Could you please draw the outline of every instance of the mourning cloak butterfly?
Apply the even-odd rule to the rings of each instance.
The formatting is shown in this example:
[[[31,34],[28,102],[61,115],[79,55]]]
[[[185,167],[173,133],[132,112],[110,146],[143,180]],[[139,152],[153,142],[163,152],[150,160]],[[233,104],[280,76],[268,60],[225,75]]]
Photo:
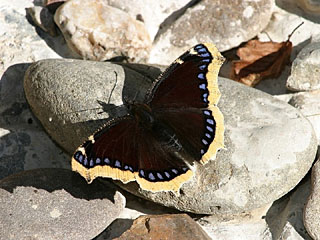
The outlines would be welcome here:
[[[218,149],[223,147],[224,137],[224,129],[223,116],[217,106],[220,95],[217,82],[218,73],[224,59],[213,44],[205,43],[197,45],[185,53],[171,64],[167,70],[155,81],[142,103],[124,103],[128,109],[129,114],[122,117],[109,120],[104,127],[88,138],[75,152],[72,158],[72,169],[78,172],[90,183],[97,177],[106,177],[126,183],[136,180],[142,189],[154,192],[163,191],[169,191],[178,192],[182,184],[193,177],[193,165],[197,162],[203,164],[210,160],[215,158]]]

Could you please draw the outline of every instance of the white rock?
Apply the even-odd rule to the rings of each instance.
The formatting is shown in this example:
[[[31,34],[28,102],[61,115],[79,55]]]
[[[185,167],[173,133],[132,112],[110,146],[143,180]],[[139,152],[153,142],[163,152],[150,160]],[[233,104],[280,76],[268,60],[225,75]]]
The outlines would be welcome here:
[[[151,46],[151,42],[150,37],[142,22],[136,20],[123,11],[112,7],[108,6],[106,2],[101,0],[93,1],[70,0],[58,8],[54,18],[56,23],[61,30],[70,48],[84,59],[97,60],[105,60],[117,56],[126,55],[131,61],[140,62],[145,61],[148,57]]]

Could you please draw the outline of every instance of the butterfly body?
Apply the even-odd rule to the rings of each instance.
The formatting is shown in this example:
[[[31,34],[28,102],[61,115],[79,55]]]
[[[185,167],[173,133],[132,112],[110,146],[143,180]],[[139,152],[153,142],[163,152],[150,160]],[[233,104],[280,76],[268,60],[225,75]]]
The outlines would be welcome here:
[[[88,182],[99,176],[120,180],[124,183],[132,181],[137,181],[141,188],[152,192],[165,191],[172,191],[177,192],[183,183],[191,179],[193,175],[192,165],[197,162],[204,164],[215,157],[217,150],[223,146],[223,116],[216,105],[220,96],[217,84],[217,75],[223,58],[213,44],[198,44],[180,57],[157,79],[142,103],[125,103],[128,109],[128,114],[122,117],[110,119],[103,128],[98,131],[77,149],[72,159],[72,168],[86,178]]]

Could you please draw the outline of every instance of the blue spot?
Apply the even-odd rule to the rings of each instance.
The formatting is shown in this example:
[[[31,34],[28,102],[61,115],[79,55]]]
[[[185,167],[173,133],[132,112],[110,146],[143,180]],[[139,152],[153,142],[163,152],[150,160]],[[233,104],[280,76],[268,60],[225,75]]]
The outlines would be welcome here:
[[[208,102],[207,98],[208,94],[206,92],[205,94],[204,92],[203,97],[204,102]]]
[[[204,139],[202,139],[203,144],[207,145],[209,143]]]
[[[84,159],[84,163],[82,163],[86,166],[88,164],[88,160],[86,156]]]
[[[200,48],[197,50],[199,54],[200,53],[206,53],[207,51],[207,49],[203,47],[201,48]]]
[[[200,65],[199,68],[201,70],[205,70],[207,66],[205,63],[204,65]]]
[[[210,111],[206,110],[205,110],[202,112],[206,115],[210,116],[211,115]]]
[[[200,54],[201,57],[210,57],[210,54],[207,52],[205,53]]]
[[[208,119],[206,120],[209,124],[214,125],[214,121],[212,119]]]
[[[170,174],[169,173],[165,171],[164,173],[167,178],[170,178]]]
[[[185,172],[187,172],[188,168],[187,167],[183,167],[182,170]]]
[[[105,158],[104,161],[107,165],[110,165],[110,161],[109,158]]]
[[[205,78],[204,74],[203,73],[199,73],[198,76],[198,78],[204,80]]]
[[[209,127],[211,126],[206,126],[207,130],[211,132],[213,132],[213,128]]]
[[[202,148],[200,152],[201,154],[202,156],[205,152]]]
[[[201,84],[200,83],[199,88],[205,90],[206,89],[206,85],[205,84]]]
[[[120,161],[116,160],[115,163],[115,167],[121,168],[121,164]]]
[[[101,159],[99,158],[96,159],[96,164],[100,164],[101,163]]]
[[[201,44],[197,45],[194,47],[194,48],[198,50],[199,49],[203,48],[204,46]]]
[[[207,138],[211,138],[211,135],[207,133],[205,133],[205,135]]]
[[[208,63],[212,60],[208,59],[203,59],[202,62],[208,62]]]
[[[83,161],[83,157],[84,157],[81,153],[79,157],[78,156],[78,161],[81,163]]]
[[[155,179],[154,175],[150,172],[148,175],[148,178],[151,180],[155,180]]]
[[[175,169],[171,169],[172,172],[177,175],[178,173],[179,172]]]
[[[133,172],[133,168],[130,166],[129,165],[129,169],[132,173]]]
[[[130,169],[129,168],[128,165],[125,165],[124,168],[126,170]]]
[[[157,173],[157,177],[162,180],[163,178],[161,174],[159,173]]]
[[[143,170],[140,170],[139,172],[142,177],[145,177],[145,174]]]
[[[92,157],[90,160],[89,166],[90,165],[91,168],[94,164]]]

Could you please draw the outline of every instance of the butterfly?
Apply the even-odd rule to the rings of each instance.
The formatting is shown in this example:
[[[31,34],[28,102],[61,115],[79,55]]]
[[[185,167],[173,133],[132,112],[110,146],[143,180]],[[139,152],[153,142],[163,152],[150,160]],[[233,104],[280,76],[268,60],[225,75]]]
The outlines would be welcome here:
[[[210,159],[215,159],[217,151],[224,146],[224,121],[223,116],[217,105],[221,94],[218,88],[217,77],[224,58],[212,43],[203,43],[195,46],[186,52],[172,63],[155,81],[142,102],[133,102],[125,101],[123,105],[127,106],[128,114],[121,117],[112,118],[99,130],[88,138],[74,153],[71,161],[72,169],[80,174],[90,183],[97,177],[107,177],[127,183],[135,180],[142,189],[153,192],[166,191],[178,192],[182,184],[190,180],[194,175],[194,164],[206,164]]]

